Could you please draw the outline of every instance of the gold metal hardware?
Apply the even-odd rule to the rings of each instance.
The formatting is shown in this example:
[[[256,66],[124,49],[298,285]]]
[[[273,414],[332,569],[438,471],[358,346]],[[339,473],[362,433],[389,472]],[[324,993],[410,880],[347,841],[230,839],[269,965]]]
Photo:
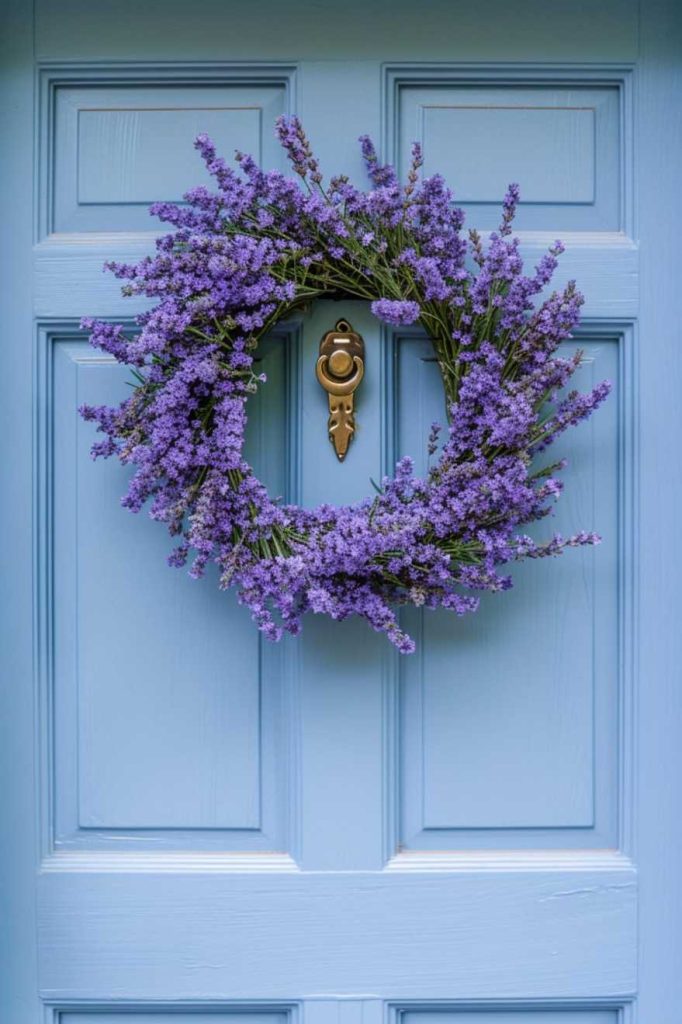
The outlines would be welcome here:
[[[340,318],[334,330],[326,333],[321,340],[316,368],[317,379],[328,395],[329,408],[328,433],[339,461],[343,461],[355,431],[354,394],[364,375],[364,343],[362,337],[354,331],[348,321]]]

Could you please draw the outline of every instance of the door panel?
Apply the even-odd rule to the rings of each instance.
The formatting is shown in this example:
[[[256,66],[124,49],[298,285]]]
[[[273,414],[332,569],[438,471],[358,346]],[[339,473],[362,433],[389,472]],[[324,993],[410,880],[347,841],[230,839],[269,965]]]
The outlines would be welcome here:
[[[568,1010],[538,1010],[506,1011],[502,1010],[485,1012],[465,1011],[456,1014],[433,1011],[427,1013],[408,1011],[402,1015],[408,1024],[522,1024],[579,1024],[615,1024],[618,1018],[617,1012],[613,1010],[586,1010],[577,1012]]]
[[[405,623],[417,640],[420,655],[400,662],[402,844],[409,849],[455,849],[465,847],[614,847],[618,845],[620,781],[624,758],[631,756],[623,730],[623,706],[630,698],[621,655],[621,639],[630,620],[625,590],[630,562],[629,532],[633,525],[621,517],[633,457],[627,443],[629,339],[626,335],[590,334],[587,326],[567,351],[579,344],[586,356],[575,385],[586,390],[606,378],[614,383],[613,399],[599,416],[581,426],[557,448],[557,456],[567,458],[566,488],[553,517],[530,530],[538,539],[555,529],[567,536],[578,521],[604,534],[602,544],[570,558],[512,567],[515,588],[501,601],[485,596],[479,613],[454,624],[447,614],[411,611]],[[444,419],[441,381],[427,341],[404,337],[396,345],[397,449],[413,456],[418,471],[424,472],[429,424]]]
[[[677,1024],[682,991],[675,958],[680,941],[679,818],[680,645],[676,508],[681,496],[674,439],[681,434],[675,305],[679,219],[675,168],[682,158],[682,16],[673,0],[570,2],[349,3],[339,10],[301,0],[285,6],[235,2],[38,0],[36,8],[6,0],[3,126],[11,139],[3,173],[5,343],[0,349],[0,411],[8,452],[0,467],[10,500],[2,505],[2,630],[8,670],[0,718],[3,783],[2,923],[7,935],[0,998],[2,1024],[288,1024],[539,1024]],[[515,590],[484,600],[479,614],[460,620],[439,612],[404,615],[419,652],[402,659],[362,623],[307,617],[302,638],[273,646],[262,640],[233,595],[164,565],[171,543],[161,526],[119,508],[127,471],[89,458],[93,430],[75,412],[79,403],[113,402],[127,392],[127,372],[91,349],[76,323],[84,313],[131,321],[144,304],[120,298],[118,283],[100,271],[105,258],[136,260],[151,250],[157,226],[145,208],[206,180],[191,139],[206,130],[223,153],[248,149],[268,167],[283,167],[271,122],[292,110],[301,115],[325,170],[364,180],[356,137],[368,131],[404,172],[411,140],[423,144],[426,172],[444,172],[473,227],[494,228],[505,184],[518,178],[524,196],[517,221],[524,253],[531,263],[559,235],[568,245],[557,284],[575,276],[588,301],[575,343],[586,350],[581,386],[609,377],[615,392],[595,418],[565,438],[566,490],[548,530],[596,529],[602,546],[514,570]],[[427,342],[417,333],[380,327],[364,303],[326,301],[277,330],[258,354],[269,382],[249,407],[248,455],[272,491],[307,505],[358,500],[406,452],[423,472],[429,424],[443,418],[441,389]],[[313,371],[320,338],[342,314],[364,335],[367,373],[357,397],[358,431],[346,462],[338,464],[326,436],[327,405]]]
[[[205,1024],[208,1016],[208,1024],[286,1024],[288,1014],[275,1012],[261,1013],[254,1012],[240,1013],[232,1011],[223,1013],[210,1011],[156,1013],[129,1011],[119,1013],[85,1012],[67,1012],[61,1016],[61,1024],[198,1024]],[[603,1024],[598,1017],[594,1024]]]
[[[40,334],[45,416],[41,428],[43,543],[40,550],[47,600],[54,616],[46,625],[54,650],[45,652],[44,707],[47,735],[54,737],[47,775],[53,790],[56,849],[218,848],[285,850],[288,778],[287,736],[289,728],[280,650],[263,643],[244,609],[215,600],[216,573],[204,585],[192,581],[185,573],[169,571],[165,561],[173,540],[145,516],[133,517],[119,506],[129,472],[113,463],[93,463],[89,455],[94,431],[73,413],[83,401],[114,404],[123,399],[132,376],[68,329]],[[268,402],[260,395],[251,403],[246,453],[275,494],[290,491],[286,412],[290,370],[296,358],[282,334],[263,346],[258,365],[268,376]]]
[[[179,201],[189,186],[211,183],[210,175],[197,160],[192,145],[197,134],[204,131],[212,137],[220,151],[230,155],[236,148],[251,153],[266,166],[282,165],[281,154],[270,127],[287,106],[288,78],[281,74],[270,82],[242,84],[238,76],[229,81],[205,75],[208,84],[203,85],[200,72],[179,85],[177,78],[162,82],[157,76],[144,82],[130,75],[120,81],[110,74],[84,76],[90,81],[62,81],[52,89],[50,128],[52,151],[49,172],[53,177],[52,194],[46,196],[48,232],[143,231],[154,230],[147,208],[154,201]]]
[[[479,72],[476,86],[462,74],[460,81],[449,83],[447,76],[430,70],[430,84],[401,80],[394,97],[400,133],[397,143],[403,177],[407,174],[411,139],[420,140],[425,154],[424,173],[442,173],[453,186],[457,200],[480,229],[493,230],[499,222],[499,200],[510,180],[521,182],[525,230],[576,231],[615,231],[621,229],[621,98],[617,84],[598,83],[591,87],[583,77],[547,76],[546,81],[524,81],[523,72],[505,82],[499,72],[492,71],[487,81]]]

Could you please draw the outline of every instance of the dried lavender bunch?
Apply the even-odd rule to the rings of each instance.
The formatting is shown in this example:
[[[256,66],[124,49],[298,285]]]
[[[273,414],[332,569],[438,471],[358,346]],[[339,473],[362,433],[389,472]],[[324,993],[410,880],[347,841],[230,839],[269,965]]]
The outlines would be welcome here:
[[[199,186],[185,195],[187,206],[157,202],[150,211],[174,229],[156,242],[156,254],[135,264],[106,264],[125,283],[123,293],[158,299],[155,308],[138,316],[139,333],[126,337],[121,326],[86,317],[92,343],[134,369],[137,387],[117,408],[83,406],[81,413],[106,436],[92,446],[93,457],[114,455],[136,468],[122,505],[137,513],[150,500],[150,516],[163,522],[179,542],[168,561],[200,578],[210,560],[219,565],[222,587],[234,586],[268,638],[299,632],[304,612],[325,613],[336,619],[359,614],[407,654],[415,646],[397,622],[396,606],[446,607],[460,615],[478,608],[476,592],[506,590],[512,582],[499,568],[516,559],[558,554],[567,547],[598,542],[597,535],[584,532],[538,545],[518,529],[548,515],[562,487],[555,475],[564,463],[537,467],[534,461],[566,428],[588,417],[610,392],[606,381],[587,394],[562,393],[581,360],[558,358],[557,348],[577,324],[583,299],[572,282],[536,306],[536,299],[550,281],[564,246],[558,241],[526,277],[512,228],[520,190],[512,184],[504,198],[502,224],[485,245],[475,231],[462,235],[464,217],[440,175],[420,179],[421,151],[416,144],[406,186],[401,185],[392,166],[382,165],[368,136],[360,140],[372,187],[361,192],[344,177],[332,178],[327,187],[298,118],[279,118],[276,130],[299,180],[259,168],[251,157],[237,153],[237,171],[227,167],[205,135],[195,143],[217,185],[215,192]],[[375,496],[354,505],[306,509],[272,500],[243,456],[247,399],[265,380],[253,371],[254,352],[261,337],[278,321],[317,298],[340,293],[369,301],[375,317],[390,325],[420,324],[430,337],[443,380],[448,418],[446,437],[436,461],[424,478],[416,478],[410,458],[403,458]],[[437,427],[428,442],[431,456],[437,452]]]

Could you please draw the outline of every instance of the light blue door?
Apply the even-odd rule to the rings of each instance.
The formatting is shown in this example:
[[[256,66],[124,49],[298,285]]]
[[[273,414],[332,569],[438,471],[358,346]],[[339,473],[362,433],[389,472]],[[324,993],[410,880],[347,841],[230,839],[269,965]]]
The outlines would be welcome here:
[[[677,1024],[682,1017],[681,792],[680,443],[682,436],[679,298],[682,19],[676,0],[557,0],[310,3],[237,0],[36,0],[5,0],[2,71],[2,438],[2,850],[2,1024],[321,1024]],[[119,508],[125,471],[89,460],[92,428],[76,415],[79,403],[112,403],[125,393],[127,373],[89,347],[76,325],[83,314],[130,319],[138,309],[100,269],[105,258],[133,259],[149,251],[156,226],[145,213],[150,201],[176,199],[203,176],[191,139],[206,130],[227,157],[236,146],[276,166],[273,120],[288,110],[299,112],[327,172],[363,177],[356,138],[367,131],[403,170],[410,141],[423,141],[427,171],[444,171],[474,226],[490,229],[507,182],[520,181],[524,198],[517,224],[529,259],[558,236],[568,243],[561,274],[577,279],[588,300],[578,342],[588,353],[580,384],[611,378],[613,398],[564,444],[571,466],[556,527],[597,529],[605,543],[517,573],[515,591],[489,599],[468,621],[430,612],[409,620],[419,653],[402,659],[361,622],[306,621],[302,639],[273,646],[262,640],[233,596],[164,566],[168,540],[160,526]],[[360,499],[400,453],[422,462],[429,425],[442,409],[439,382],[424,339],[410,329],[382,330],[363,303],[325,303],[268,340],[260,355],[270,381],[249,425],[250,456],[271,489],[307,504]],[[358,431],[346,462],[338,463],[326,437],[327,402],[313,374],[319,339],[343,315],[365,336],[368,369],[357,399]]]

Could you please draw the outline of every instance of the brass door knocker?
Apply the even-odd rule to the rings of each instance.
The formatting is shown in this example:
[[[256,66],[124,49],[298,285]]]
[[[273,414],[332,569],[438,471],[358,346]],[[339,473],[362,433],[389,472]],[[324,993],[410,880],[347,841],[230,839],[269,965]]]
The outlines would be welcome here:
[[[354,331],[348,321],[340,318],[334,330],[326,333],[320,343],[316,372],[318,380],[328,395],[329,408],[328,433],[339,461],[343,461],[355,431],[354,394],[364,375],[364,343],[362,337]]]

